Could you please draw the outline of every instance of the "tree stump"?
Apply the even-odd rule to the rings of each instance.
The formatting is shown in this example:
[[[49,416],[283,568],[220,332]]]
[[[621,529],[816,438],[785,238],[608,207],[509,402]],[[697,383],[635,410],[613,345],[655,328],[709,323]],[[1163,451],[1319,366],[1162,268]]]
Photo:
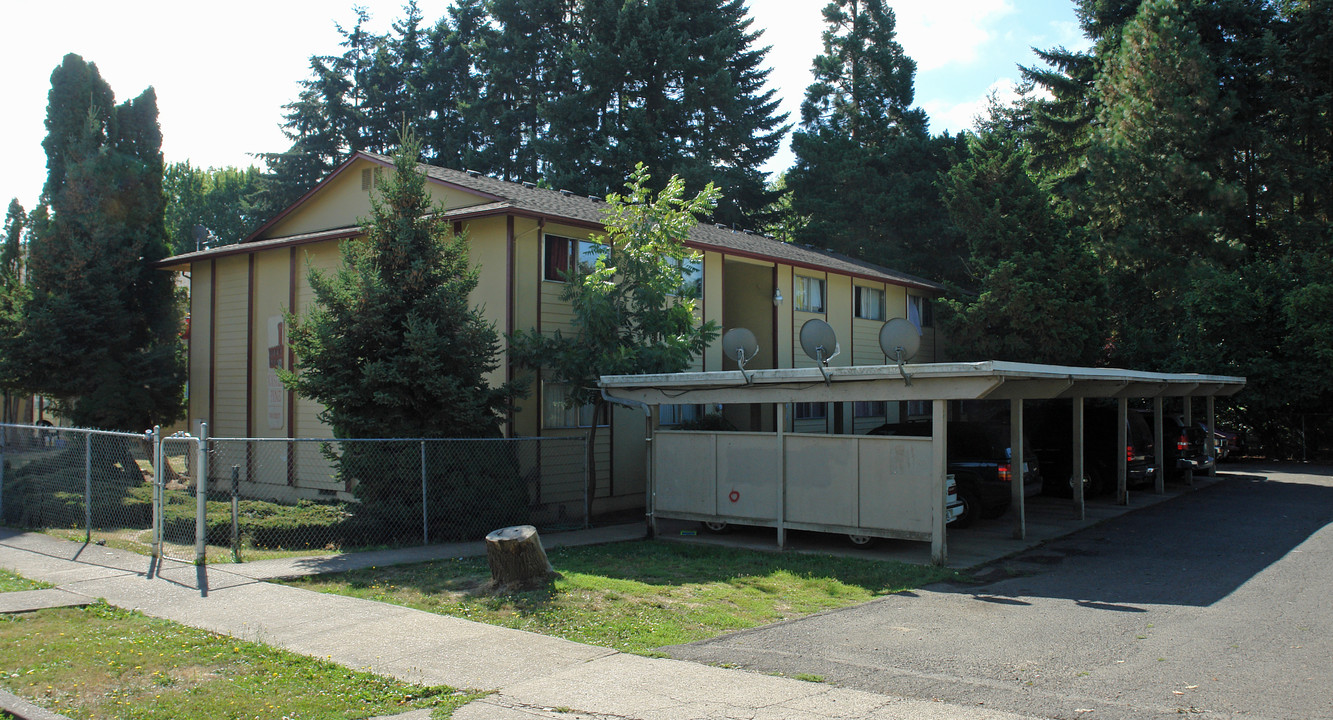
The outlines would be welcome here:
[[[521,586],[528,587],[541,585],[558,576],[549,562],[535,527],[527,524],[494,530],[485,537],[487,558],[495,586]]]

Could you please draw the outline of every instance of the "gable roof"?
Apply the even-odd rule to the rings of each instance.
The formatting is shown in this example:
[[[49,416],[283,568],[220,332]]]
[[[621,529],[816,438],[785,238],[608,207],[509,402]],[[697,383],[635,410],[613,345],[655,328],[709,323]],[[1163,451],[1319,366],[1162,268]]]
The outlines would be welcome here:
[[[505,181],[473,172],[419,164],[418,169],[433,182],[479,196],[479,203],[445,211],[440,217],[453,220],[500,215],[526,216],[601,231],[606,201],[565,191],[540,188],[534,184]],[[691,231],[686,245],[696,249],[783,263],[811,270],[835,272],[865,279],[942,293],[945,287],[937,283],[828,250],[784,242],[763,235],[722,226],[699,223]],[[345,170],[357,159],[364,159],[386,167],[393,167],[393,158],[377,153],[357,152],[323,181],[284,211],[259,227],[241,243],[178,255],[158,262],[159,267],[179,266],[192,261],[271,248],[354,236],[358,229],[356,225],[276,238],[263,238],[264,233]]]

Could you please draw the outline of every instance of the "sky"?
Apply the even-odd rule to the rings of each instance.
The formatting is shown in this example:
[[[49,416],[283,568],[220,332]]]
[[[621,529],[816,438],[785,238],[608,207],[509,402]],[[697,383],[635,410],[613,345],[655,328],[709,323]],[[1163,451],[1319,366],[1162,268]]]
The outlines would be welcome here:
[[[354,0],[343,4],[326,0],[232,0],[226,3],[202,3],[177,0],[52,0],[16,3],[5,12],[9,31],[0,47],[0,67],[5,67],[3,133],[10,144],[10,167],[0,175],[0,204],[15,197],[31,211],[45,179],[44,119],[51,72],[70,51],[95,63],[120,102],[153,85],[158,95],[164,154],[168,163],[187,160],[199,167],[243,166],[257,163],[249,154],[286,149],[288,143],[279,130],[283,105],[295,98],[312,55],[337,53],[336,23],[352,24],[354,4],[369,8],[375,30],[382,30],[401,15],[402,0]],[[1072,0],[888,0],[898,19],[898,40],[917,63],[916,104],[930,115],[932,132],[968,130],[992,91],[1005,97],[1019,78],[1017,66],[1037,63],[1030,48],[1087,47],[1076,23]],[[769,47],[770,82],[794,124],[810,75],[811,60],[822,51],[822,0],[748,0],[756,28],[765,30],[760,43]],[[451,0],[418,0],[427,23],[443,17]],[[764,170],[779,173],[794,162],[786,143]]]

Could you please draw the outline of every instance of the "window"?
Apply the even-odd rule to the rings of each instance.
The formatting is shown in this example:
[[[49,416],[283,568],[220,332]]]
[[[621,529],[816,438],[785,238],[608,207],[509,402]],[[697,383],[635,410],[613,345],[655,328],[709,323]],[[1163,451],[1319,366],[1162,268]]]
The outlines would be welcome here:
[[[703,294],[703,265],[702,258],[694,259],[687,258],[682,260],[680,266],[682,274],[682,287],[678,295],[685,297],[700,298]]]
[[[933,314],[932,305],[929,298],[923,296],[915,295],[908,293],[908,299],[907,318],[915,324],[920,329],[933,327]]]
[[[542,387],[543,417],[543,427],[548,429],[571,428],[584,428],[592,426],[594,405],[588,404],[576,407],[567,406],[568,389],[565,385],[544,383]],[[605,419],[599,419],[598,426],[606,426]]]
[[[577,267],[580,272],[586,272],[595,265],[597,259],[603,251],[603,246],[592,242],[551,235],[545,235],[545,243],[543,276],[545,280],[562,282],[567,279],[572,269]]]
[[[793,279],[794,309],[798,311],[817,313],[825,313],[824,290],[824,279],[795,275]]]
[[[686,422],[696,420],[702,415],[699,405],[664,405],[659,406],[659,421],[661,426],[676,426]]]
[[[907,411],[908,419],[930,418],[932,414],[932,401],[924,400],[913,400],[907,402]]]
[[[886,416],[887,412],[887,406],[885,401],[856,401],[854,404],[854,417],[859,418],[882,418]]]
[[[881,289],[859,286],[855,286],[854,293],[855,317],[863,319],[881,321],[885,320],[885,292]]]
[[[795,420],[824,419],[827,417],[827,405],[824,403],[807,403],[793,403],[793,416]]]

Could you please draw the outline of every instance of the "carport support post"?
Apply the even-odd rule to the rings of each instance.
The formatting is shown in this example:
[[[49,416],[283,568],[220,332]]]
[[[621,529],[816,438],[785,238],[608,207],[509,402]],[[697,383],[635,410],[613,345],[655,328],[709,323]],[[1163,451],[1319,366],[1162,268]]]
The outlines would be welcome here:
[[[1026,459],[1023,450],[1023,401],[1020,397],[1010,400],[1010,418],[1011,436],[1010,440],[1011,456],[1011,490],[1012,506],[1016,508],[1015,519],[1014,537],[1021,540],[1026,538],[1024,468]]]
[[[779,548],[785,548],[785,514],[786,468],[785,434],[785,403],[776,403],[775,408],[777,435],[777,449],[779,461],[776,518],[776,525],[777,543]]]
[[[1085,501],[1084,482],[1085,474],[1084,451],[1084,397],[1073,397],[1072,402],[1072,472],[1071,477],[1072,493],[1078,518],[1081,521],[1085,519]]]
[[[1155,493],[1161,495],[1165,493],[1165,478],[1167,471],[1165,464],[1164,419],[1163,398],[1159,396],[1153,399],[1154,422],[1155,460],[1157,469],[1155,477]]]
[[[1187,395],[1182,398],[1183,404],[1183,427],[1182,431],[1188,438],[1188,433],[1193,424],[1192,413],[1192,397]],[[1185,472],[1185,478],[1187,486],[1193,486],[1194,483],[1193,470],[1188,468]]]
[[[1119,505],[1129,505],[1127,482],[1128,462],[1127,454],[1128,442],[1127,430],[1128,399],[1121,396],[1118,400],[1117,465],[1117,486],[1116,497]]]
[[[1215,397],[1209,394],[1206,398],[1206,411],[1207,433],[1208,437],[1206,443],[1207,455],[1214,460],[1207,473],[1211,477],[1216,476],[1217,449],[1215,419]]]
[[[947,404],[945,400],[933,400],[932,419],[933,473],[936,485],[933,506],[932,551],[932,561],[935,565],[944,566],[947,561],[946,524],[947,500]]]
[[[645,505],[647,516],[647,530],[649,539],[656,538],[658,533],[654,507],[655,501],[655,475],[654,471],[655,455],[655,446],[654,442],[655,432],[658,425],[659,405],[649,405],[647,410],[645,436],[646,434],[646,481],[645,485],[646,491]]]

